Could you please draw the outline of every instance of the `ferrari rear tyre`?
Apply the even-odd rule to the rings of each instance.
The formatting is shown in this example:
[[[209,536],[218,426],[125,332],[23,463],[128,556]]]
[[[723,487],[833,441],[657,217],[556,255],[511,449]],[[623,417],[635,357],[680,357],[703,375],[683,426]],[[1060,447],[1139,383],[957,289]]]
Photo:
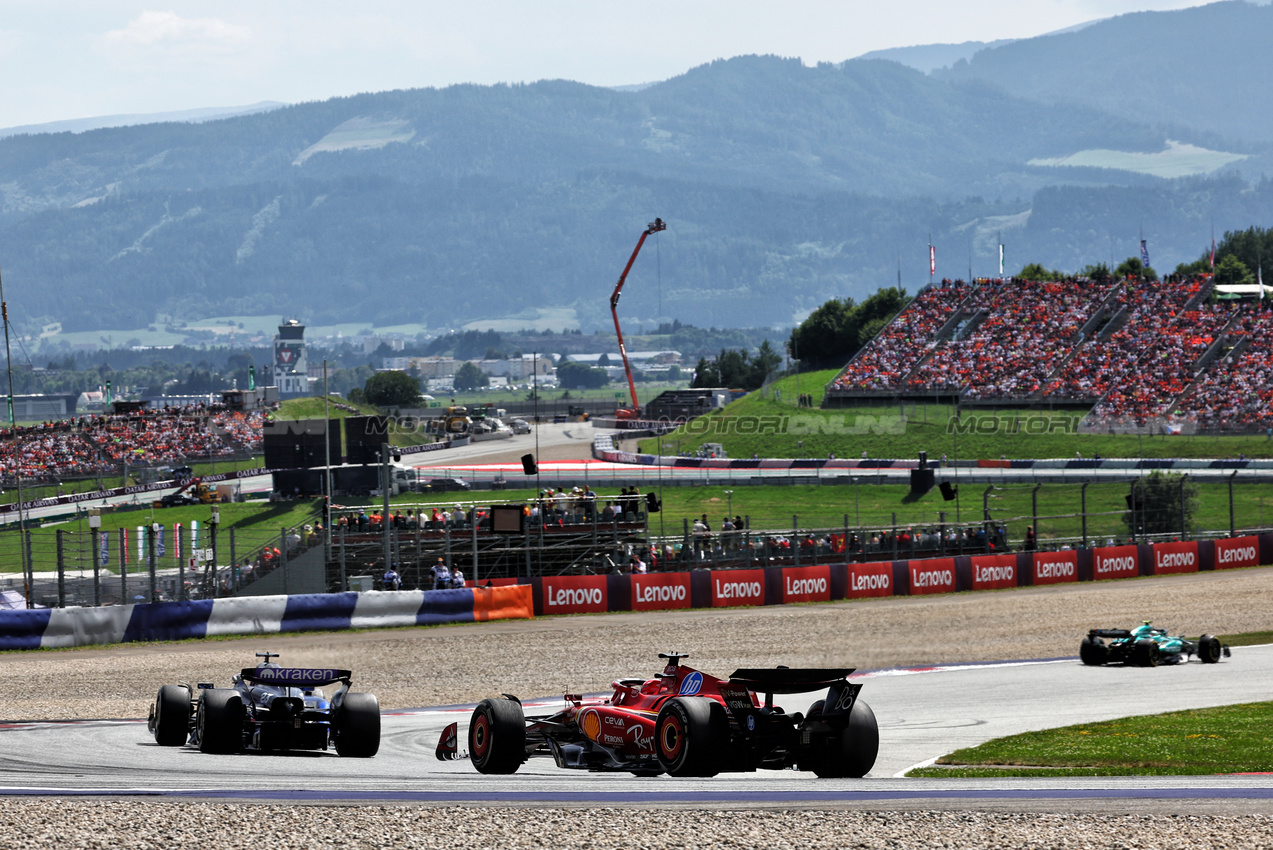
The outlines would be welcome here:
[[[710,777],[720,772],[730,737],[729,721],[723,705],[713,700],[701,697],[677,697],[668,701],[658,715],[655,727],[656,751],[659,762],[668,774],[675,777]]]
[[[842,777],[859,778],[866,775],[874,765],[878,754],[879,740],[878,724],[873,712],[865,702],[859,700],[854,703],[847,723],[836,738],[829,742],[829,750],[814,762],[813,769],[816,775],[823,778]]]
[[[484,700],[477,705],[471,718],[469,730],[469,743],[470,757],[477,770],[484,774],[513,774],[526,759],[526,729],[524,712],[520,703],[507,699],[495,698]]]
[[[1099,666],[1105,664],[1108,659],[1108,647],[1098,638],[1087,636],[1080,643],[1080,658],[1083,664],[1091,666]]]
[[[1198,647],[1198,653],[1200,660],[1204,663],[1219,663],[1222,653],[1222,645],[1219,639],[1213,636],[1204,634],[1199,640]]]
[[[1137,641],[1135,648],[1135,658],[1138,666],[1149,667],[1157,667],[1160,661],[1160,652],[1156,642],[1148,639],[1142,639]]]
[[[200,751],[207,753],[233,753],[241,750],[244,721],[244,708],[239,694],[231,689],[207,689],[202,692],[196,719]]]
[[[159,689],[154,706],[154,714],[153,731],[156,742],[161,746],[182,746],[187,740],[190,732],[191,700],[191,692],[188,687],[177,685],[165,685]]]
[[[362,693],[348,693],[343,699],[340,711],[335,720],[335,749],[341,757],[369,758],[376,755],[380,744],[381,718],[378,699],[374,694]]]

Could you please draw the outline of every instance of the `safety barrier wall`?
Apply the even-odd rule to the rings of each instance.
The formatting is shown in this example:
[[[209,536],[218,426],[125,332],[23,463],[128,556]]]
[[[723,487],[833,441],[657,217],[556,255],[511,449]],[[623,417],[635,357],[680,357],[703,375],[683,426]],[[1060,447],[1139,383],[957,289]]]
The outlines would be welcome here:
[[[209,636],[267,634],[286,632],[410,626],[532,617],[532,589],[528,584],[432,591],[409,591],[289,595],[97,607],[0,611],[0,650],[73,647],[99,644],[201,638]]]
[[[536,615],[770,605],[876,597],[938,594],[1174,574],[1273,564],[1273,534],[1214,541],[1184,541],[1071,550],[794,567],[778,567],[623,575],[558,576],[530,579]]]

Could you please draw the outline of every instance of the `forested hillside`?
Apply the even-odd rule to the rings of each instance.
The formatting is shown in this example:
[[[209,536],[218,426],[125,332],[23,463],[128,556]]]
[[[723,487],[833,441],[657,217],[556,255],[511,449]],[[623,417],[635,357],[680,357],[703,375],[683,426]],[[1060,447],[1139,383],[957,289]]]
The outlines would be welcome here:
[[[1008,272],[1034,261],[1065,270],[1131,255],[1143,232],[1159,268],[1194,258],[1210,232],[1266,224],[1273,215],[1271,187],[1261,182],[1268,145],[1225,142],[1209,119],[1171,127],[1078,103],[1007,93],[1003,80],[922,73],[882,59],[803,67],[797,60],[752,56],[711,63],[639,91],[613,91],[560,80],[514,86],[462,86],[358,95],[200,124],[174,123],[0,139],[0,259],[11,316],[25,329],[60,320],[65,330],[145,328],[160,312],[181,318],[267,314],[297,316],[307,323],[422,323],[440,332],[487,319],[533,317],[539,308],[566,308],[586,332],[609,324],[607,295],[646,222],[660,215],[670,226],[647,245],[624,293],[622,312],[634,331],[675,319],[702,327],[789,325],[832,297],[858,298],[899,281],[913,291],[928,280],[927,241],[937,246],[938,277],[996,274],[999,239],[1008,246]],[[1089,149],[1160,152],[1169,138],[1249,157],[1213,175],[1174,181],[1106,168],[1065,168],[1029,164]],[[1147,56],[1152,47],[1132,41],[1123,53]]]

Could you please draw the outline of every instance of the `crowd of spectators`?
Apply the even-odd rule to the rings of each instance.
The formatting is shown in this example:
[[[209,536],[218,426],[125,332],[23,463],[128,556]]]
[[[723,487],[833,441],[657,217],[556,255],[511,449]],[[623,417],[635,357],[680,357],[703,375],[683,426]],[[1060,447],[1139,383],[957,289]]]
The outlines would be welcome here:
[[[20,473],[25,478],[46,479],[121,473],[126,465],[134,468],[187,461],[192,458],[215,458],[257,452],[261,450],[263,418],[261,414],[208,409],[200,407],[149,409],[127,414],[90,415],[0,431],[0,469],[6,479]]]
[[[900,388],[901,382],[921,358],[936,345],[934,336],[950,319],[972,290],[970,285],[961,280],[953,281],[943,280],[941,285],[926,288],[884,329],[875,337],[832,383],[832,390],[895,390]]]
[[[945,342],[917,369],[908,382],[910,391],[963,391],[967,398],[1023,398],[1038,392],[1046,378],[1080,341],[1079,332],[1108,293],[1111,285],[1083,279],[1050,282],[1015,280],[983,285],[975,293],[965,309],[978,311],[985,317],[966,337]]]
[[[1256,308],[1243,311],[1235,325],[1228,330],[1226,342],[1235,345],[1246,343],[1237,353],[1225,356],[1204,374],[1189,394],[1176,405],[1172,412],[1176,419],[1192,423],[1201,431],[1252,431],[1273,429],[1273,313],[1261,303]]]

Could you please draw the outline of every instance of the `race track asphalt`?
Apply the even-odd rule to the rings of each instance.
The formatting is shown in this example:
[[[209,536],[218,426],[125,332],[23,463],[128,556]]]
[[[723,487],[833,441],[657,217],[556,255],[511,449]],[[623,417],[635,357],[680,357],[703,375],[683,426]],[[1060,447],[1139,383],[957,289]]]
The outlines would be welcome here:
[[[381,752],[372,760],[343,759],[330,753],[210,756],[187,747],[162,749],[152,742],[142,721],[0,724],[0,796],[109,796],[311,802],[479,803],[509,805],[876,807],[1003,807],[1045,811],[1188,806],[1190,810],[1273,813],[1273,775],[1106,778],[904,779],[905,770],[958,748],[1023,731],[1131,715],[1270,699],[1273,694],[1273,646],[1234,648],[1233,657],[1217,665],[1188,664],[1162,668],[1085,668],[1074,658],[864,672],[854,675],[881,724],[880,756],[873,771],[864,779],[826,780],[793,771],[728,774],[709,779],[640,778],[557,769],[549,759],[532,759],[511,777],[483,777],[466,761],[437,761],[433,751],[443,726],[458,720],[463,741],[471,707],[423,708],[384,715]],[[799,696],[786,700],[788,710],[804,709]],[[554,702],[539,701],[549,711]]]

